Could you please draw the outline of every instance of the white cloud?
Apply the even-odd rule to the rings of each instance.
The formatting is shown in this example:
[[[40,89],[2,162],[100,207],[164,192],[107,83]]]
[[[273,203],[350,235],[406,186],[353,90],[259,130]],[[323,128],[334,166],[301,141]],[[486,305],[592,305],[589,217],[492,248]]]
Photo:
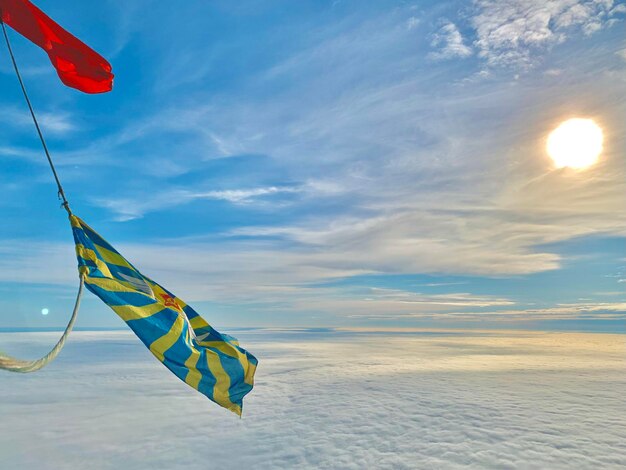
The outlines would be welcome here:
[[[412,16],[407,20],[406,25],[408,30],[412,30],[416,28],[420,23],[421,22],[419,18],[414,16]]]
[[[419,293],[395,289],[390,289],[372,288],[373,299],[366,300],[388,300],[408,304],[425,304],[431,306],[470,307],[484,307],[505,306],[515,304],[510,300],[493,296],[481,296],[468,293],[456,293],[436,294],[426,295]]]
[[[78,130],[78,127],[75,122],[69,114],[62,112],[48,112],[44,113],[38,113],[38,119],[44,131],[56,134],[66,134],[70,132]]]
[[[519,0],[503,2],[495,0],[474,0],[475,13],[470,21],[476,33],[475,45],[479,50],[479,56],[485,59],[489,65],[502,66],[528,66],[533,64],[535,53],[563,42],[576,31],[580,30],[586,35],[590,35],[606,26],[613,24],[612,20],[622,9],[613,7],[613,0],[597,0]]]
[[[379,273],[374,264],[380,261],[358,256],[359,248],[345,252],[341,247],[327,253],[323,250],[305,251],[297,247],[288,248],[270,241],[242,240],[228,242],[216,238],[206,241],[190,239],[165,242],[161,244],[115,244],[117,248],[140,270],[192,304],[202,301],[217,302],[242,309],[253,308],[252,324],[268,324],[263,312],[271,312],[273,318],[289,324],[297,324],[306,320],[308,314],[321,314],[332,323],[345,324],[347,319],[394,321],[400,319],[430,319],[440,324],[451,324],[455,321],[482,320],[498,323],[516,317],[515,321],[570,319],[626,318],[626,304],[622,302],[580,302],[537,307],[530,305],[516,305],[514,300],[501,296],[456,292],[436,294],[396,289],[349,286],[321,286],[316,284],[357,275]],[[5,243],[0,258],[0,282],[52,285],[68,287],[76,285],[76,270],[71,244]],[[409,273],[421,268],[418,264],[408,264],[389,268],[393,273],[402,268]],[[46,270],[41,269],[41,259],[46,259]],[[400,256],[390,262],[399,263]]]
[[[74,469],[88,463],[93,470],[162,468],[179,469],[234,468],[274,469],[278,468],[381,469],[446,468],[536,468],[569,469],[574,461],[577,468],[623,468],[626,464],[623,400],[625,359],[623,336],[583,334],[403,331],[392,332],[344,331],[313,332],[284,330],[233,333],[260,361],[254,390],[246,397],[242,421],[183,384],[161,365],[130,332],[74,332],[59,358],[40,373],[25,375],[4,373],[0,382],[1,403],[0,453],[6,468]],[[58,333],[3,334],[0,342],[7,351],[31,357],[48,349]]]
[[[437,128],[438,114],[410,83],[388,89],[357,93],[331,108],[313,106],[285,127],[278,124],[290,104],[258,105],[248,103],[219,114],[227,140],[239,141],[243,151],[269,153],[297,180],[310,180],[300,187],[300,195],[310,207],[332,198],[342,211],[312,214],[307,212],[283,225],[251,226],[235,229],[220,235],[244,235],[251,238],[275,237],[271,243],[193,247],[199,251],[223,251],[245,263],[248,258],[254,266],[271,266],[299,280],[304,266],[311,269],[309,281],[322,271],[327,276],[358,272],[406,273],[421,272],[466,273],[494,275],[530,273],[559,268],[560,256],[541,246],[588,234],[624,234],[624,210],[622,200],[625,181],[618,151],[604,157],[600,165],[580,175],[547,169],[539,147],[541,135],[553,122],[536,120],[537,113],[557,100],[551,90],[536,93],[532,100],[542,106],[520,107],[509,88],[492,85],[468,97],[463,89],[439,101],[438,106],[456,119],[445,118]],[[437,143],[425,148],[406,142],[406,135],[422,124],[436,136],[423,135]],[[497,111],[503,107],[517,108],[517,124],[501,122]],[[135,206],[137,202],[101,200],[119,213]],[[159,206],[161,201],[150,195],[150,207],[135,209],[126,216],[133,217]],[[183,192],[164,198],[175,204],[187,201],[191,193]],[[428,124],[415,119],[422,107],[429,107]],[[201,111],[195,119],[206,126],[210,113]],[[615,136],[614,148],[619,149],[619,136]],[[263,135],[252,141],[245,136]],[[385,141],[384,149],[372,150]],[[239,126],[230,125],[242,118]],[[214,197],[228,195],[209,193]],[[298,136],[286,139],[285,134]]]
[[[26,160],[42,162],[42,151],[38,151],[26,148],[14,146],[0,146],[0,155],[4,158],[8,157],[11,158],[25,159]]]
[[[533,322],[545,320],[553,321],[558,320],[626,320],[626,302],[590,302],[572,303],[540,308],[532,307],[513,309],[498,309],[478,310],[474,307],[506,305],[505,300],[496,299],[490,303],[488,299],[481,301],[479,296],[468,296],[468,302],[459,302],[456,306],[461,307],[465,305],[474,308],[465,311],[449,309],[441,311],[433,308],[412,310],[390,309],[377,314],[373,310],[363,309],[358,313],[352,313],[349,317],[359,319],[382,320],[428,319],[437,321],[437,324],[453,324],[458,321],[492,322],[501,326],[509,322]],[[452,302],[444,305],[455,306]],[[611,293],[611,295],[618,296],[622,294]],[[428,297],[424,300],[428,302]]]
[[[428,287],[440,287],[444,286],[461,285],[466,283],[464,282],[437,282],[435,283],[429,283],[418,285],[419,288],[419,286]]]
[[[518,82],[492,80],[470,83],[457,81],[448,64],[423,61],[413,32],[407,31],[406,13],[397,11],[367,20],[352,17],[307,30],[299,47],[271,55],[273,60],[217,93],[190,86],[169,102],[154,97],[115,132],[69,151],[55,152],[65,182],[74,165],[89,167],[89,178],[74,182],[76,195],[87,194],[119,220],[128,220],[156,210],[170,211],[193,200],[212,199],[267,209],[266,225],[241,226],[198,239],[145,240],[144,245],[113,243],[148,273],[190,300],[270,299],[269,292],[289,291],[286,304],[293,306],[299,296],[314,306],[316,293],[302,285],[365,273],[390,274],[436,273],[499,276],[527,274],[561,268],[563,260],[552,244],[587,236],[624,236],[626,177],[623,161],[624,138],[616,125],[624,114],[624,102],[614,79],[601,67],[592,73],[584,67],[596,56],[593,47],[580,49],[576,57],[559,65],[565,78],[526,77]],[[549,3],[478,3],[475,24],[486,54],[517,53],[528,46],[546,47],[571,29],[582,28],[582,13]],[[582,109],[595,113],[606,130],[607,147],[598,166],[580,174],[551,170],[542,148],[545,132],[568,114]],[[24,256],[25,248],[16,246],[13,259],[8,253],[0,273],[6,281],[43,282],[40,255],[51,260],[48,246],[41,246],[32,257]],[[241,156],[260,156],[258,166],[240,166],[229,172],[224,162],[219,180],[203,181],[218,156],[227,162]],[[441,47],[471,45],[452,23],[441,31]],[[360,297],[338,299],[338,292],[322,291],[334,298],[325,307],[353,309],[364,306]],[[59,281],[76,282],[71,249],[66,264],[50,263],[49,270],[59,265]],[[7,153],[24,158],[42,156],[7,144]],[[189,44],[189,57],[202,57],[207,45]],[[177,75],[185,75],[169,57],[161,65]],[[557,11],[544,28],[539,20],[546,8]],[[185,187],[166,179],[191,174]],[[283,212],[280,202],[294,194],[291,210]],[[407,303],[387,299],[391,313]],[[180,45],[170,35],[167,50],[178,51]],[[101,175],[100,169],[111,165],[115,174]],[[189,224],[204,215],[189,214]],[[145,237],[153,235],[149,228],[142,232]]]
[[[230,141],[239,142],[242,152],[271,155],[267,162],[287,171],[290,180],[303,183],[290,186],[247,185],[227,194],[204,184],[181,191],[157,193],[147,189],[135,198],[123,193],[119,199],[100,199],[118,218],[135,218],[154,210],[177,206],[202,197],[258,204],[281,195],[273,188],[284,189],[286,197],[298,190],[291,217],[278,224],[268,216],[268,224],[242,226],[196,239],[142,240],[141,245],[110,241],[140,268],[186,299],[255,302],[310,310],[322,295],[332,296],[323,307],[336,316],[366,306],[368,314],[382,311],[382,304],[363,302],[360,297],[302,287],[313,283],[362,274],[403,274],[426,273],[502,276],[528,274],[561,268],[563,260],[553,244],[581,236],[625,236],[626,214],[622,198],[626,190],[622,135],[614,131],[607,134],[607,147],[598,166],[581,173],[551,170],[542,149],[544,133],[563,117],[559,108],[563,96],[577,96],[593,91],[594,99],[607,103],[602,119],[608,124],[619,121],[625,102],[609,98],[614,81],[599,73],[591,81],[557,89],[527,80],[523,90],[499,83],[462,85],[438,91],[437,106],[426,95],[440,89],[435,82],[424,92],[423,81],[401,81],[395,86],[356,88],[341,99],[308,104],[284,124],[282,119],[292,111],[294,100],[236,103],[218,112],[201,107],[184,125],[214,127]],[[49,282],[50,272],[40,270],[41,259],[52,259],[48,247],[25,242],[2,257],[5,282]],[[49,262],[48,270],[60,266],[57,278],[68,284],[76,282],[70,246],[65,263]],[[389,301],[387,313],[411,313],[405,305]],[[175,110],[164,114],[175,123]]]
[[[204,192],[194,193],[190,196],[195,199],[210,199],[223,200],[234,203],[245,203],[259,197],[282,193],[293,193],[298,191],[298,189],[287,187],[283,188],[273,187],[269,187],[265,188],[260,188],[240,190],[239,189],[233,190],[210,191]]]
[[[135,198],[115,198],[97,199],[93,201],[96,205],[106,208],[114,212],[116,221],[126,221],[140,218],[149,212],[162,211],[198,200],[221,200],[236,204],[251,204],[259,201],[259,199],[273,195],[295,193],[299,192],[301,188],[293,187],[278,187],[272,186],[259,188],[199,191],[179,190],[162,191],[147,198],[139,195]]]
[[[464,40],[456,25],[451,22],[446,22],[433,37],[431,44],[432,47],[437,49],[437,52],[432,53],[431,56],[436,58],[447,59],[458,57],[464,58],[472,55],[472,49],[464,43]]]
[[[79,129],[72,115],[63,111],[37,111],[37,118],[44,134],[63,135]],[[21,110],[11,107],[6,107],[0,110],[0,123],[17,128],[29,130],[35,135],[35,128],[30,114],[27,109]]]

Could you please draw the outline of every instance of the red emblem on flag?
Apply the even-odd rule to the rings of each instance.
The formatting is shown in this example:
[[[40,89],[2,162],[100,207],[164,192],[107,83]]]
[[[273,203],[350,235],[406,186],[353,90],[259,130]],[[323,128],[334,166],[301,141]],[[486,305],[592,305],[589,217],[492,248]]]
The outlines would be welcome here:
[[[160,294],[164,302],[164,305],[167,307],[173,308],[177,310],[182,311],[182,310],[178,303],[177,302],[175,297],[171,295],[167,294]]]

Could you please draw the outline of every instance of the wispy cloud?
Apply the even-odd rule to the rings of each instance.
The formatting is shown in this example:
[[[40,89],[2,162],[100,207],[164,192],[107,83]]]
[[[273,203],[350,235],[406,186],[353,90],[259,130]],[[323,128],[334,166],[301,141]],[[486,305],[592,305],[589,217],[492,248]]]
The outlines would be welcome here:
[[[463,38],[456,25],[450,21],[443,25],[434,36],[431,42],[431,46],[437,50],[431,54],[432,57],[441,59],[462,58],[472,55],[472,48],[466,45]]]
[[[80,129],[75,120],[70,113],[63,111],[39,111],[37,114],[38,120],[43,131],[51,134],[64,135],[70,132]],[[0,124],[17,129],[27,130],[34,133],[34,127],[32,119],[27,109],[19,110],[13,107],[3,107],[0,111]]]
[[[105,199],[94,199],[94,204],[108,209],[114,212],[117,221],[126,221],[139,218],[150,212],[162,211],[198,200],[219,200],[242,205],[255,203],[264,198],[270,197],[274,195],[296,193],[302,190],[298,187],[279,187],[271,186],[258,188],[199,191],[195,191],[180,189],[161,191],[157,194],[149,195],[138,194],[136,198],[124,198],[118,199],[109,197]]]
[[[417,28],[420,23],[421,22],[419,18],[414,16],[411,16],[406,22],[406,26],[408,30],[412,30],[416,28]]]
[[[493,322],[586,319],[590,320],[626,318],[626,302],[589,301],[572,303],[557,303],[540,307],[522,304],[505,296],[477,294],[455,290],[436,294],[392,288],[379,288],[349,284],[345,286],[322,285],[318,283],[380,272],[368,266],[366,259],[352,259],[354,252],[344,253],[340,250],[327,253],[321,250],[314,252],[267,241],[243,240],[224,240],[214,237],[205,242],[191,240],[164,242],[160,244],[116,244],[118,249],[146,274],[190,302],[208,301],[234,305],[260,312],[271,312],[275,317],[292,324],[284,315],[291,318],[295,312],[322,315],[340,324],[347,319],[392,321],[418,319],[428,319],[434,322],[477,321],[483,320]],[[4,243],[0,266],[0,282],[71,286],[75,285],[75,271],[71,244]],[[47,269],[41,270],[41,259],[47,259]],[[251,324],[265,324],[260,318]]]
[[[409,320],[413,319],[430,320],[438,324],[452,324],[459,321],[468,322],[484,322],[484,324],[503,326],[507,323],[514,322],[530,324],[534,322],[547,321],[588,320],[592,321],[611,320],[615,321],[626,320],[626,302],[575,303],[541,308],[531,307],[514,309],[500,308],[491,308],[480,310],[474,308],[484,306],[478,301],[475,306],[468,302],[468,307],[475,307],[466,310],[451,309],[439,310],[434,308],[426,309],[403,309],[393,308],[378,312],[371,309],[366,309],[350,314],[351,318],[363,320],[382,320],[388,322],[394,320]]]
[[[431,53],[432,57],[445,59],[470,57],[474,53],[490,67],[511,67],[517,69],[527,69],[541,61],[541,54],[581,33],[585,36],[590,36],[623,20],[626,6],[620,3],[616,5],[612,0],[566,0],[534,1],[518,0],[506,2],[490,0],[475,0],[458,20],[466,24],[467,31],[464,37],[456,24],[447,20],[444,25],[433,35],[431,45],[435,51]]]
[[[205,189],[206,183],[197,183],[193,189],[171,189],[159,194],[150,190],[120,189],[114,199],[108,190],[94,202],[111,210],[118,220],[136,219],[153,210],[164,210],[202,199],[225,200],[237,205],[270,201],[281,193],[301,195],[289,220],[258,226],[238,226],[228,232],[254,238],[276,237],[273,245],[259,244],[269,260],[284,252],[281,243],[298,247],[297,259],[316,273],[349,273],[358,272],[405,273],[425,272],[505,275],[533,273],[560,268],[562,258],[544,245],[586,235],[623,234],[624,218],[622,199],[625,180],[616,149],[596,168],[581,175],[550,171],[539,147],[542,136],[557,116],[541,117],[545,109],[560,107],[562,86],[546,87],[530,79],[523,88],[512,88],[509,83],[457,84],[446,81],[446,69],[426,73],[418,64],[408,75],[403,67],[409,59],[402,52],[391,58],[381,50],[409,39],[397,17],[385,17],[382,23],[397,27],[383,28],[373,21],[355,27],[318,32],[318,42],[278,62],[243,86],[244,96],[224,95],[208,104],[180,103],[133,123],[97,147],[123,147],[141,138],[147,141],[164,136],[189,150],[167,154],[168,163],[176,166],[174,176],[205,165],[207,149],[229,158],[239,155],[264,155],[263,165],[295,183],[285,186],[255,181],[232,190]],[[612,78],[598,74],[592,82],[565,90],[575,96],[581,87],[592,88],[600,95],[611,89]],[[237,167],[221,178],[266,178],[267,171]],[[139,161],[121,158],[111,160],[142,172],[155,166],[146,164],[150,152]],[[624,102],[617,100],[608,106],[617,117]],[[349,58],[356,56],[364,58],[358,74]],[[281,90],[270,100],[262,93],[267,87]],[[332,68],[333,74],[310,73]],[[376,55],[365,42],[379,48]],[[279,215],[281,204],[277,202],[274,214]],[[619,149],[619,138],[616,134],[614,148]],[[516,109],[515,117],[503,110]],[[287,79],[289,87],[279,88]]]
[[[42,155],[42,151],[37,151],[29,148],[10,146],[0,146],[0,155],[5,158],[15,158],[41,162]]]
[[[463,282],[438,282],[434,283],[427,283],[419,285],[417,286],[430,287],[440,287],[458,285],[466,284]]]
[[[135,220],[126,226],[112,225],[124,242],[110,240],[150,274],[191,300],[230,300],[307,312],[326,295],[325,312],[357,312],[361,308],[404,312],[453,309],[455,304],[513,302],[507,295],[485,296],[447,284],[445,275],[487,277],[528,276],[564,268],[572,257],[557,246],[574,239],[626,236],[624,138],[618,127],[626,108],[617,77],[624,63],[615,59],[623,41],[605,45],[595,25],[605,29],[622,17],[623,8],[608,1],[495,2],[480,0],[450,12],[447,6],[385,9],[373,3],[358,9],[286,9],[282,19],[244,3],[214,5],[219,15],[202,2],[188,2],[176,12],[181,21],[162,22],[168,8],[155,2],[134,4],[132,18],[141,13],[141,21],[126,20],[112,36],[120,73],[116,93],[91,99],[80,112],[60,115],[48,124],[60,137],[80,129],[76,139],[57,139],[53,153],[69,191],[84,202],[81,215],[92,221]],[[598,165],[584,172],[552,169],[544,150],[546,133],[563,119],[580,114],[595,118],[605,130],[605,150]],[[314,284],[366,274],[389,276],[424,274],[443,276],[440,287],[453,299],[406,292],[405,299],[346,288],[322,289]],[[32,177],[34,160],[44,164],[39,149],[24,143],[20,129],[32,131],[22,112],[1,118],[6,135],[0,153],[13,166],[3,167],[3,183],[14,181],[13,167]],[[38,259],[14,243],[20,235],[7,226],[2,236],[17,254],[3,253],[4,281],[44,282]],[[517,71],[568,40],[583,40],[575,55],[563,54],[546,70],[532,69],[515,81],[494,72],[485,80],[464,80],[478,69],[512,66]],[[173,232],[160,233],[147,215],[159,211],[164,220],[182,207],[194,237],[173,238]],[[206,212],[216,206],[229,212],[222,225],[214,226]],[[42,110],[67,109],[42,95]],[[103,107],[97,128],[88,126],[92,111]],[[464,60],[426,60],[432,52]],[[51,260],[50,246],[32,250]],[[108,3],[116,19],[121,15],[120,5]],[[36,184],[22,189],[39,199]]]
[[[515,303],[510,300],[493,296],[480,296],[467,293],[453,293],[429,295],[425,295],[421,293],[405,291],[396,289],[390,289],[372,288],[371,292],[373,296],[366,300],[374,300],[378,299],[385,300],[389,300],[401,303],[424,304],[435,306],[466,307],[489,307],[511,305]]]
[[[537,0],[519,0],[504,2],[489,0],[475,0],[474,5],[475,11],[470,21],[475,31],[476,38],[474,43],[480,57],[486,60],[488,65],[497,66],[517,66],[526,67],[533,64],[535,53],[565,41],[577,31],[581,31],[586,35],[590,35],[604,27],[611,26],[623,12],[623,5],[614,6],[613,0],[553,0],[549,1]]]

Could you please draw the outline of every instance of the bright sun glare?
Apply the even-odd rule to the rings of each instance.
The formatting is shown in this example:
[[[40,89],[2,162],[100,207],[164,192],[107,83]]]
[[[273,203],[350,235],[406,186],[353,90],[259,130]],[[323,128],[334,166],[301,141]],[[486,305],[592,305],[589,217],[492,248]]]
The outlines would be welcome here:
[[[574,118],[563,122],[555,129],[550,133],[547,143],[547,151],[557,168],[568,167],[576,169],[583,169],[592,165],[597,162],[599,156],[602,151],[603,135],[601,128],[591,119]]]

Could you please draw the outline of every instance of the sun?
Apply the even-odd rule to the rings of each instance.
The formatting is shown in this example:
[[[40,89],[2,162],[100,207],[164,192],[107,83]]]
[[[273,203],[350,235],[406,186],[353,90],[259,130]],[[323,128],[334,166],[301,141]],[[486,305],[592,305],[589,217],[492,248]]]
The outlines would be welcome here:
[[[547,150],[548,154],[552,159],[556,167],[560,168],[565,167],[576,169],[584,169],[596,163],[602,151],[603,145],[603,136],[602,129],[591,119],[577,118],[573,118],[563,122],[550,133],[547,142]]]

